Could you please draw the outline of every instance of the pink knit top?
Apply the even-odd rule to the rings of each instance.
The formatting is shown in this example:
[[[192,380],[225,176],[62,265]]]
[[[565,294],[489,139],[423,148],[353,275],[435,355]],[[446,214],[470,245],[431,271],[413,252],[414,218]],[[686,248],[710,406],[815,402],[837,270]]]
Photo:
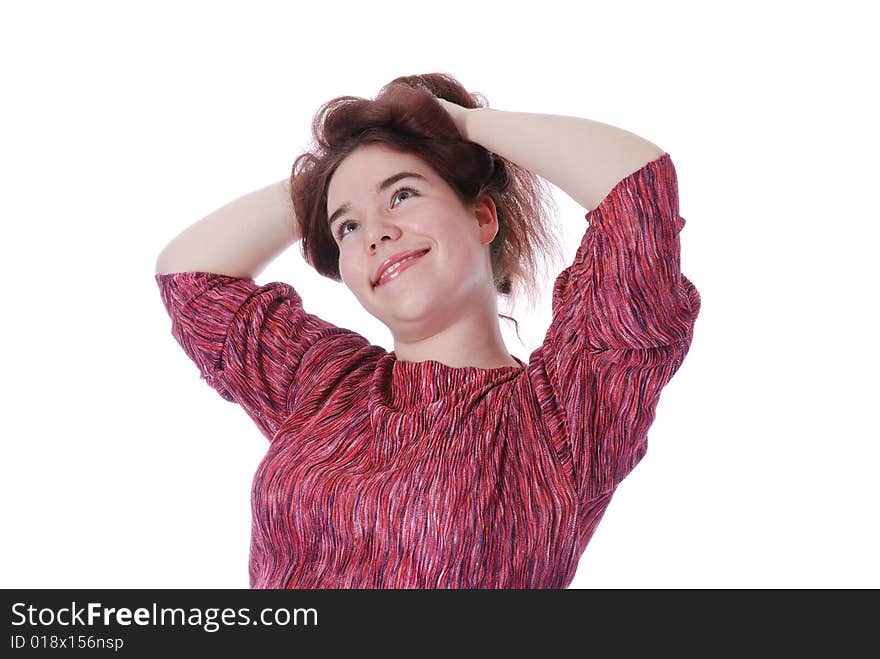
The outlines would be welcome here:
[[[174,338],[220,396],[241,406],[270,443],[252,483],[251,588],[565,588],[571,583],[582,555],[618,484],[644,456],[660,393],[687,355],[701,301],[696,287],[680,273],[680,229],[677,178],[670,156],[666,153],[620,181],[596,209],[586,215],[589,224],[572,264],[558,275],[553,288],[551,325],[526,364],[491,369],[451,367],[437,361],[405,362],[356,333],[308,313],[294,287],[280,281],[259,285],[252,280],[198,271],[156,275]]]

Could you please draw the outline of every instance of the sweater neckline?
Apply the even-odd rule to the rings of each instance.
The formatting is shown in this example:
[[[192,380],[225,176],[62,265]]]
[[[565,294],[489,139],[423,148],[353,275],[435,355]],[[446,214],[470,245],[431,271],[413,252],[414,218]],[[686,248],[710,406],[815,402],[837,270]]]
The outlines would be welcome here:
[[[440,401],[449,401],[497,384],[502,380],[514,378],[526,370],[526,364],[512,354],[509,356],[517,362],[518,366],[505,366],[487,369],[473,366],[455,367],[433,360],[414,362],[398,360],[395,351],[390,351],[382,357],[377,365],[377,379],[373,382],[377,386],[384,386],[387,405],[394,409],[409,409]]]

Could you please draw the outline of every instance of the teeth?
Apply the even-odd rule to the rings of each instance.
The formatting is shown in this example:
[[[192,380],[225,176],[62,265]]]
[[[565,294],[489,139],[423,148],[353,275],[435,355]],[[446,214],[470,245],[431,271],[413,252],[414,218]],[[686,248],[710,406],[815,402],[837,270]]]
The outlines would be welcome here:
[[[388,268],[386,269],[385,274],[393,271],[400,267],[404,263],[416,257],[412,256],[404,259],[393,264]]]
[[[387,275],[392,273],[407,261],[417,258],[422,255],[420,252],[419,254],[413,255],[395,263],[385,270],[380,278],[380,281],[386,277]]]

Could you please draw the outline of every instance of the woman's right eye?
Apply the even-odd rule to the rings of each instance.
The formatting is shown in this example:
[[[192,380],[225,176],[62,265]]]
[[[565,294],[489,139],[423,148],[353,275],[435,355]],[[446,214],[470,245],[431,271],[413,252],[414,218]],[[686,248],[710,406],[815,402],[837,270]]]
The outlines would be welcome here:
[[[338,235],[341,239],[346,235],[345,231],[345,227],[353,224],[357,224],[356,222],[348,221],[344,221],[340,223],[338,231]]]
[[[339,223],[337,231],[337,237],[341,240],[346,235],[345,228],[351,224],[357,225],[357,222],[349,221],[343,221]],[[391,197],[392,200],[396,199],[400,193],[407,192],[414,196],[418,196],[419,193],[414,188],[401,187],[394,191]]]

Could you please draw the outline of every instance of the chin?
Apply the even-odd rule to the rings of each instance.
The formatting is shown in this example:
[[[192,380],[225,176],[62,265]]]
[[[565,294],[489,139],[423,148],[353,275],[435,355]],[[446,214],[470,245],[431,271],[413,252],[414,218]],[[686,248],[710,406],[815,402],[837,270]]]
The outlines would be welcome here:
[[[429,298],[410,293],[406,300],[392,306],[384,305],[375,309],[374,315],[390,328],[401,323],[412,323],[425,321],[437,315],[439,308],[433,295]]]

